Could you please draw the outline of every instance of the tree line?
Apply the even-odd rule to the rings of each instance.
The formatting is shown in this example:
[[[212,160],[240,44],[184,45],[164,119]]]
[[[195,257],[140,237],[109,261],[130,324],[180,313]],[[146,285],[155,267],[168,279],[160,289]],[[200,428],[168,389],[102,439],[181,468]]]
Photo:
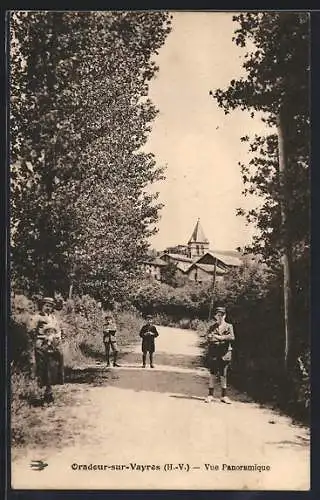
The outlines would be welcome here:
[[[12,284],[27,293],[39,292],[52,294],[57,290],[67,296],[75,288],[79,295],[86,293],[102,297],[107,302],[113,299],[121,298],[137,275],[138,265],[148,248],[148,238],[155,231],[160,207],[156,194],[150,195],[145,189],[163,176],[163,167],[157,164],[153,155],[142,150],[158,111],[148,97],[149,83],[158,71],[154,58],[170,31],[170,15],[165,12],[97,12],[17,11],[10,15],[10,51],[11,214]]]
[[[251,137],[245,136],[240,140],[248,143],[251,158],[248,164],[240,164],[245,195],[256,194],[261,198],[260,208],[247,211],[239,209],[238,213],[256,226],[257,230],[252,244],[246,250],[259,254],[276,276],[282,276],[282,298],[279,304],[283,314],[283,349],[286,368],[290,371],[295,365],[301,349],[309,347],[309,312],[310,302],[309,293],[310,217],[310,30],[310,17],[309,13],[285,12],[262,12],[258,13],[242,13],[233,17],[237,25],[233,40],[239,46],[247,48],[243,66],[247,77],[232,80],[227,90],[217,89],[210,93],[226,114],[237,108],[250,112],[252,117],[262,113],[264,121],[271,131],[268,135]]]

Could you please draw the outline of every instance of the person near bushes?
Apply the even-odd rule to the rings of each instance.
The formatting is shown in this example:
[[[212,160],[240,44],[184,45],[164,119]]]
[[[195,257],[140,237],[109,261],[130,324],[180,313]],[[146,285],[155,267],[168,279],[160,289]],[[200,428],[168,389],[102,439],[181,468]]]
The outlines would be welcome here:
[[[40,301],[41,312],[35,316],[33,323],[33,329],[35,337],[35,346],[34,350],[35,360],[35,372],[40,388],[44,387],[44,402],[51,404],[54,400],[52,385],[60,384],[64,384],[64,365],[62,345],[62,330],[59,321],[54,312],[55,302],[53,298],[46,297]]]
[[[215,310],[214,321],[210,326],[207,333],[207,342],[208,350],[207,350],[209,374],[209,388],[208,395],[205,401],[209,403],[213,401],[214,387],[214,382],[215,376],[220,376],[221,386],[221,400],[223,403],[230,404],[231,402],[227,395],[227,374],[232,358],[232,344],[234,340],[234,332],[233,325],[225,321],[226,315],[226,307],[217,307]]]
[[[139,334],[142,339],[142,359],[143,363],[142,365],[145,369],[146,365],[147,354],[149,353],[150,368],[154,368],[153,359],[155,349],[155,338],[159,336],[159,334],[156,328],[152,323],[152,316],[147,314],[146,319],[146,323],[142,327]]]
[[[119,351],[117,344],[116,336],[117,330],[117,326],[113,317],[112,313],[106,313],[104,318],[103,331],[103,341],[105,348],[105,352],[106,356],[107,366],[110,366],[110,352],[112,349],[113,357],[113,367],[117,367],[121,366],[117,363],[117,359]]]

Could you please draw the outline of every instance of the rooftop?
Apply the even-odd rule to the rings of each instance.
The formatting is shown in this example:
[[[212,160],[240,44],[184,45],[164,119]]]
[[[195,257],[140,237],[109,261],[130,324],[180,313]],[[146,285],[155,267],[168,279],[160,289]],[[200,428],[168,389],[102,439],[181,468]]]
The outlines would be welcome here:
[[[196,263],[200,261],[205,255],[211,255],[212,257],[217,259],[225,265],[228,266],[233,266],[238,267],[243,265],[243,261],[241,259],[241,254],[237,253],[235,257],[235,252],[229,251],[231,252],[225,251],[221,252],[209,250],[202,255],[198,257],[195,261]]]
[[[192,262],[187,262],[181,261],[177,263],[177,268],[183,272],[187,272],[190,267],[192,266]]]
[[[235,266],[237,267],[242,266],[243,262],[240,258],[240,254],[237,255],[239,256],[235,256],[234,253],[225,252],[211,251],[211,250],[207,253],[209,253],[214,257],[218,259],[222,262],[228,266]]]
[[[162,257],[166,255],[167,255],[172,258],[180,261],[192,263],[193,261],[192,259],[182,254],[174,253],[165,252],[161,254],[161,258]]]
[[[161,258],[157,257],[155,258],[146,259],[144,262],[146,264],[156,265],[161,266],[166,266],[166,264]]]
[[[214,272],[215,266],[212,264],[201,264],[195,263],[194,265],[204,271],[210,274],[213,274]],[[226,273],[226,271],[217,266],[216,270],[216,274],[218,275],[222,275]]]

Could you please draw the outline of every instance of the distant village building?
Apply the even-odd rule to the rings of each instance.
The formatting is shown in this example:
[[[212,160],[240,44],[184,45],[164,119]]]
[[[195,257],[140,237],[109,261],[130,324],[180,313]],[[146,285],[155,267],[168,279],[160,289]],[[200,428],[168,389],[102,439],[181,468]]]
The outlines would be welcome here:
[[[225,252],[207,251],[193,262],[186,273],[190,280],[199,282],[212,281],[214,274],[217,281],[221,280],[227,274],[230,269],[237,268],[242,265],[242,261],[239,256],[235,256],[236,252]]]
[[[157,280],[161,280],[161,273],[163,268],[169,263],[175,263],[178,275],[199,283],[204,282],[212,281],[214,276],[217,281],[221,280],[228,272],[231,269],[237,268],[243,265],[243,260],[241,254],[235,251],[217,251],[209,249],[210,243],[206,237],[198,219],[187,245],[179,245],[167,248],[164,252],[162,252],[155,258],[151,258],[143,263],[143,268],[146,273],[152,276]]]
[[[143,262],[143,271],[148,275],[154,278],[159,281],[161,280],[161,271],[164,266],[165,268],[167,264],[161,259],[157,257],[156,258],[150,259]]]
[[[175,254],[184,255],[188,257],[189,255],[189,250],[188,245],[177,245],[175,246],[166,248],[166,252],[173,254]]]

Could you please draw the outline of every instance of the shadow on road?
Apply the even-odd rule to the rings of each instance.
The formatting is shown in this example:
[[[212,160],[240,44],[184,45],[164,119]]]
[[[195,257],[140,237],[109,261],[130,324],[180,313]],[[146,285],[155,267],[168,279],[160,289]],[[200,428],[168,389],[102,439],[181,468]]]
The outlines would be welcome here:
[[[65,382],[72,384],[87,384],[97,386],[101,385],[105,385],[112,376],[111,372],[106,370],[105,368],[94,367],[84,368],[85,369],[77,368],[78,369],[66,368],[65,371]]]
[[[153,371],[149,368],[143,369],[130,369],[127,364],[125,370],[117,369],[108,369],[104,367],[93,367],[82,369],[69,370],[66,374],[66,382],[77,384],[86,384],[96,386],[111,386],[123,389],[127,389],[139,392],[144,391],[162,393],[170,393],[171,397],[203,400],[207,393],[207,382],[205,378],[195,373],[185,373],[170,371]],[[248,403],[252,401],[245,395],[239,393],[230,387],[229,393],[232,399],[239,402]],[[217,388],[217,394],[220,394],[220,388]]]
[[[297,441],[288,440],[278,441],[272,441],[266,442],[266,444],[271,445],[275,445],[279,448],[285,448],[290,449],[293,447],[300,447],[305,448],[309,446],[309,440],[300,436],[297,436]]]
[[[165,352],[157,351],[154,356],[154,361],[156,365],[160,365],[175,366],[183,368],[198,368],[201,364],[201,358],[197,356],[184,355],[174,354],[169,354]],[[124,353],[120,356],[120,360],[125,362],[126,365],[138,364],[142,364],[142,353],[132,352]]]
[[[121,370],[121,367],[116,369],[111,369],[98,364],[102,359],[98,359],[95,355],[96,366],[86,367],[82,369],[68,369],[65,374],[66,382],[77,384],[87,384],[95,386],[115,386],[122,389],[128,389],[138,392],[145,391],[171,394],[171,397],[199,400],[203,400],[207,394],[207,378],[195,373],[185,373],[173,370],[172,367],[193,369],[197,369],[201,366],[205,366],[205,360],[203,356],[172,354],[165,352],[157,351],[154,356],[154,361],[156,368],[154,371],[148,367],[145,369],[136,369],[141,365],[142,359],[142,355],[139,351],[133,352],[129,350],[122,349],[120,353],[120,365],[122,364],[125,369]],[[252,402],[251,398],[231,388],[229,392],[231,398],[239,402],[246,403]],[[165,371],[157,368],[157,366],[168,366],[171,370]],[[220,387],[217,387],[217,395],[220,395]],[[203,339],[199,339],[200,345]]]
[[[191,395],[181,395],[173,394],[169,396],[172,398],[183,399],[194,400],[198,400],[203,401],[204,399],[204,397],[200,397]]]

